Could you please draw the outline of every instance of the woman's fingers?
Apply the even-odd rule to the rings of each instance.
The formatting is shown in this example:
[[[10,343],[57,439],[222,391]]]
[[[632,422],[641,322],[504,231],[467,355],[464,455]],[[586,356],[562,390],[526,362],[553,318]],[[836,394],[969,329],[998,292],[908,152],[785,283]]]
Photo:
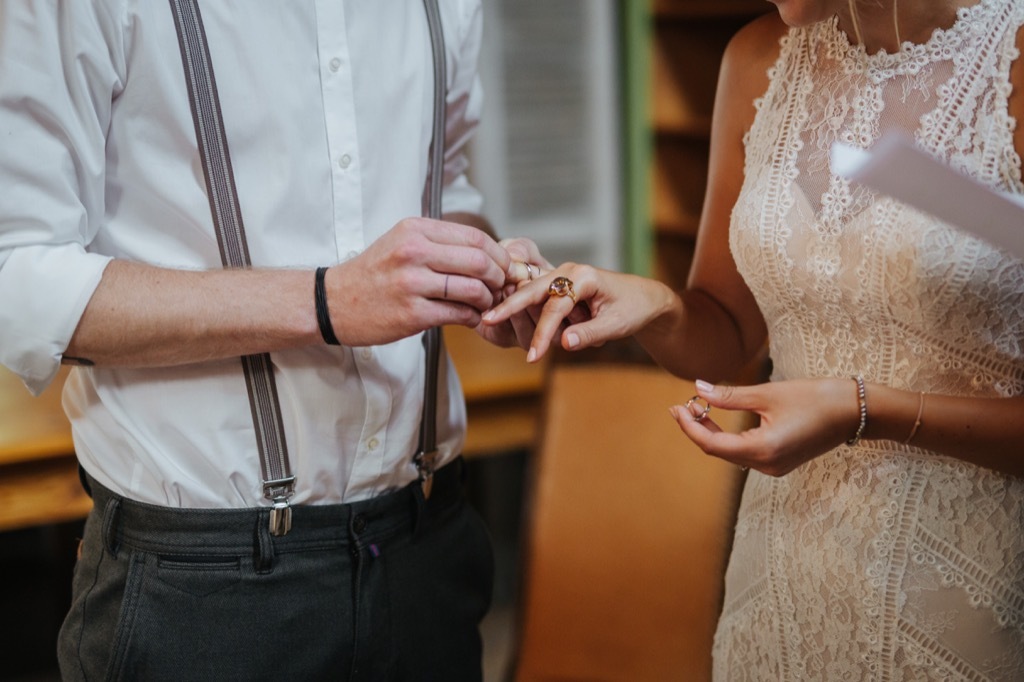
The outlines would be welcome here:
[[[522,282],[499,304],[482,317],[484,324],[495,325],[511,320],[521,345],[529,346],[528,361],[535,362],[546,353],[555,337],[562,328],[563,321],[569,316],[579,299],[575,284],[568,288],[551,285],[560,277],[564,279],[563,267],[534,279]],[[528,329],[532,337],[528,340],[522,337]]]
[[[576,304],[568,297],[562,297],[552,296],[543,306],[537,321],[527,357],[527,362],[534,362],[540,359],[548,350],[553,340],[561,334],[563,322]]]

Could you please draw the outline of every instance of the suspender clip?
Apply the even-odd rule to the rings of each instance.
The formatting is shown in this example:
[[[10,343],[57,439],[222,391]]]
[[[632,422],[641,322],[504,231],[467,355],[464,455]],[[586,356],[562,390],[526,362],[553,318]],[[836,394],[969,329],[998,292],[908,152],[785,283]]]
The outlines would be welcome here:
[[[274,499],[274,503],[270,513],[269,528],[271,535],[278,537],[286,535],[290,530],[292,526],[292,511],[287,497],[282,496]]]
[[[439,454],[437,448],[427,452],[421,451],[416,454],[413,459],[419,475],[419,479],[425,500],[429,499],[432,489],[433,477],[436,467],[437,458]]]
[[[264,481],[263,485],[265,496],[273,501],[269,519],[269,530],[272,535],[278,537],[286,535],[292,527],[292,511],[290,507],[290,499],[294,493],[295,481],[294,475],[279,479]]]

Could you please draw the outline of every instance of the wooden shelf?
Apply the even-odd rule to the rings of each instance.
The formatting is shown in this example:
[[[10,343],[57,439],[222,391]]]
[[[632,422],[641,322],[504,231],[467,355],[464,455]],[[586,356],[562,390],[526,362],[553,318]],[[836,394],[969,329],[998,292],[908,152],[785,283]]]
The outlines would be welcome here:
[[[707,26],[696,22],[670,23],[656,24],[654,32],[655,43],[652,52],[652,124],[656,132],[708,136],[710,129],[714,98],[722,54],[736,28],[733,24],[723,23]]]
[[[764,0],[653,0],[653,15],[659,19],[705,19],[719,17],[732,18],[738,16],[752,16],[770,10]]]
[[[649,123],[653,148],[650,161],[650,217],[653,236],[652,275],[676,289],[684,287],[693,256],[706,187],[712,113],[722,55],[734,33],[758,15],[773,9],[763,0],[653,0],[652,11]]]
[[[659,139],[655,155],[652,181],[653,207],[653,219],[656,229],[681,233],[695,239],[707,181],[708,138],[689,138]]]

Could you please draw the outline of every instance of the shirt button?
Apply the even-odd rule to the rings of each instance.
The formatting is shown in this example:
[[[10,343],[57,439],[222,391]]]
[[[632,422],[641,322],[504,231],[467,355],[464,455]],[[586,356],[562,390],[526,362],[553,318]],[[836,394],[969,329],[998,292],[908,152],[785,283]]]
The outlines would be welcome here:
[[[339,166],[343,169],[347,169],[351,165],[352,159],[350,155],[345,154],[340,157],[339,162]]]
[[[369,361],[373,359],[373,350],[370,348],[362,348],[359,352],[361,359],[366,360],[364,361]]]
[[[338,58],[333,58],[329,63],[329,67],[332,72],[336,72],[340,69],[341,65],[341,60]]]
[[[367,442],[367,446],[369,450],[374,451],[380,446],[380,442],[378,438],[372,436]]]

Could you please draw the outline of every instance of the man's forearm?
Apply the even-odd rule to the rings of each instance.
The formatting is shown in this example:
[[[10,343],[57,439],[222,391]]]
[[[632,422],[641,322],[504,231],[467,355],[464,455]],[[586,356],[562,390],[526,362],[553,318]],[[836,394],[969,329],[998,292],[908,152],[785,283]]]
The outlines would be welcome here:
[[[313,344],[319,340],[313,303],[313,272],[302,270],[224,270],[202,271],[171,270],[119,260],[111,261],[93,295],[64,354],[66,363],[129,366],[164,366],[209,360]]]

